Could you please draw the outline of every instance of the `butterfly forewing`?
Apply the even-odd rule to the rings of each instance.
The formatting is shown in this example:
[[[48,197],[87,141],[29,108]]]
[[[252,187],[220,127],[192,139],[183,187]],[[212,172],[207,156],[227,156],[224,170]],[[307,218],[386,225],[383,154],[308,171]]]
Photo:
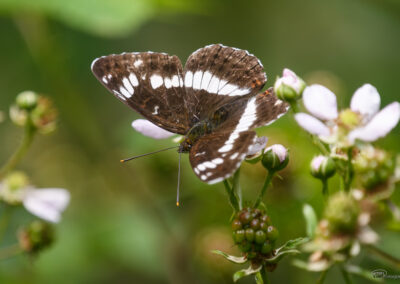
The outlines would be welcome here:
[[[184,84],[187,95],[187,104],[190,116],[199,118],[200,120],[208,117],[217,109],[222,106],[233,102],[244,96],[249,96],[253,95],[263,87],[266,81],[266,76],[263,70],[263,67],[258,59],[244,50],[228,47],[218,44],[214,44],[200,49],[191,54],[187,61],[184,71]]]
[[[105,56],[97,59],[92,63],[92,70],[98,80],[120,100],[141,114],[146,118],[155,124],[171,132],[182,134],[186,134],[189,128],[189,124],[185,96],[185,91],[183,84],[182,66],[180,60],[175,56],[170,56],[163,53],[144,52],[142,53],[127,53],[116,55]]]
[[[228,178],[239,168],[241,163],[245,158],[251,146],[255,143],[256,137],[256,133],[252,131],[239,132],[241,133],[223,132],[212,133],[201,138],[198,141],[193,147],[190,152],[190,163],[195,173],[201,180],[210,184],[216,183]]]

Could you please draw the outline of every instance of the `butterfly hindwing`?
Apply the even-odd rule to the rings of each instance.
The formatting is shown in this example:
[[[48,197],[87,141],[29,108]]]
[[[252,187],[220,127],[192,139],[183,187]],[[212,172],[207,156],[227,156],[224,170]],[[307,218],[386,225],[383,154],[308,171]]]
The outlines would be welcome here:
[[[185,91],[183,84],[182,66],[180,60],[175,56],[170,56],[163,53],[144,52],[142,53],[125,53],[117,55],[111,55],[98,58],[92,64],[92,71],[100,82],[120,100],[138,112],[151,122],[171,132],[182,134],[186,134],[189,128],[188,116],[185,101]]]
[[[288,103],[278,99],[274,93],[272,88],[269,88],[268,90],[253,97],[249,98],[244,98],[233,103],[222,107],[219,111],[227,114],[225,119],[216,130],[225,131],[230,131],[237,132],[246,131],[263,126],[265,126],[275,121],[287,112],[289,108]]]
[[[256,137],[256,133],[253,131],[247,131],[238,133],[226,132],[217,132],[206,135],[200,138],[193,146],[189,154],[190,163],[196,175],[204,182],[211,184],[219,182],[229,177],[239,168],[241,163],[245,158],[251,146],[255,143]]]
[[[266,81],[266,76],[263,70],[263,66],[257,58],[246,51],[218,44],[214,44],[200,49],[191,54],[187,61],[184,71],[184,84],[187,95],[187,104],[190,116],[198,118],[200,120],[210,116],[215,110],[222,106],[233,102],[244,96],[249,96],[253,95],[263,87]]]

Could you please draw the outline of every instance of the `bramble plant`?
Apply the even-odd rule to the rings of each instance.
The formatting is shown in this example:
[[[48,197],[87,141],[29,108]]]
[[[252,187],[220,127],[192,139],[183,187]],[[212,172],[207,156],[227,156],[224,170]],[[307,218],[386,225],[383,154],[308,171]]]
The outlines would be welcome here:
[[[250,263],[247,269],[237,271],[232,277],[235,282],[246,276],[254,275],[256,283],[269,283],[268,273],[272,272],[284,256],[310,252],[308,262],[297,258],[292,262],[295,266],[314,272],[322,272],[317,283],[323,283],[328,271],[333,265],[338,265],[346,283],[352,283],[351,275],[357,275],[373,281],[380,281],[369,272],[351,262],[353,257],[359,254],[362,249],[367,249],[395,268],[400,268],[400,260],[378,249],[375,245],[379,240],[379,235],[371,229],[370,224],[374,217],[374,210],[382,204],[392,212],[392,222],[400,223],[400,210],[390,199],[396,185],[400,180],[400,155],[390,153],[376,147],[370,143],[387,135],[397,124],[400,118],[400,104],[396,102],[391,103],[380,111],[380,97],[376,89],[368,84],[364,85],[354,93],[350,109],[337,110],[336,96],[324,86],[318,85],[306,86],[305,82],[289,69],[284,69],[282,78],[277,78],[274,91],[278,98],[290,104],[294,118],[301,127],[311,134],[311,139],[321,153],[312,159],[310,166],[310,174],[323,183],[321,192],[325,200],[322,218],[318,221],[317,215],[309,204],[304,204],[303,213],[306,220],[306,228],[307,236],[288,241],[277,249],[277,241],[284,238],[272,224],[265,205],[262,201],[273,179],[289,163],[289,152],[283,145],[273,145],[265,149],[267,142],[267,137],[259,137],[248,153],[245,161],[255,166],[259,163],[267,170],[266,178],[258,196],[251,206],[244,206],[240,183],[240,169],[228,180],[223,181],[229,202],[234,211],[230,221],[233,235],[233,243],[242,251],[242,256],[232,256],[218,250],[212,250],[216,254],[222,256],[229,261],[239,264]],[[173,135],[146,120],[140,119],[132,123],[133,128],[145,135],[158,139],[167,138]],[[328,189],[328,180],[337,175],[341,178],[341,188]],[[304,108],[311,114],[300,112]]]
[[[21,204],[28,212],[43,220],[35,220],[23,226],[15,234],[18,241],[16,245],[6,246],[0,243],[0,259],[6,259],[21,253],[25,253],[31,256],[35,256],[54,242],[54,229],[52,223],[56,223],[60,221],[62,213],[68,205],[70,197],[68,190],[57,188],[43,188],[39,189],[32,185],[27,175],[20,171],[15,170],[16,167],[26,154],[37,133],[45,134],[50,133],[56,129],[56,122],[57,112],[49,99],[34,92],[30,91],[26,91],[19,94],[16,98],[15,104],[10,107],[10,119],[16,125],[24,128],[24,135],[20,145],[9,159],[0,170],[0,204],[2,208],[1,215],[0,241],[6,232],[13,211]]]

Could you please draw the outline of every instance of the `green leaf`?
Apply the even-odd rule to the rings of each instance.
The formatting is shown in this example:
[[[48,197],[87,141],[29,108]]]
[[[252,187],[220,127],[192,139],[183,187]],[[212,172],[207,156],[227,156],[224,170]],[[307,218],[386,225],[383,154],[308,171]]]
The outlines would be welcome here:
[[[250,264],[250,267],[246,269],[240,270],[235,273],[234,273],[233,277],[233,281],[236,282],[240,279],[246,276],[252,275],[257,273],[258,272],[262,269],[262,267],[261,265],[256,268],[253,268]]]
[[[303,213],[306,223],[306,228],[307,236],[310,238],[314,237],[315,232],[317,225],[318,222],[316,214],[312,206],[308,204],[305,204],[303,207]]]
[[[176,0],[112,0],[85,0],[87,1],[78,0],[0,0],[0,12],[15,13],[33,13],[36,15],[44,15],[58,20],[70,26],[90,33],[108,37],[122,36],[139,27],[148,20],[156,15],[160,12],[167,12],[188,11],[196,13],[204,12],[206,4],[201,1],[199,4],[192,1]]]
[[[227,254],[221,251],[217,250],[212,250],[211,252],[218,255],[222,256],[226,259],[234,263],[238,264],[242,264],[247,262],[247,259],[244,257],[238,257],[230,255]]]
[[[289,249],[293,249],[309,241],[309,238],[300,237],[292,240],[287,241],[284,245],[277,249],[276,252],[280,252],[280,251]]]
[[[345,265],[344,268],[347,272],[355,275],[360,276],[370,281],[380,283],[384,282],[382,278],[374,278],[372,272],[364,269],[358,266],[349,264],[347,265]]]

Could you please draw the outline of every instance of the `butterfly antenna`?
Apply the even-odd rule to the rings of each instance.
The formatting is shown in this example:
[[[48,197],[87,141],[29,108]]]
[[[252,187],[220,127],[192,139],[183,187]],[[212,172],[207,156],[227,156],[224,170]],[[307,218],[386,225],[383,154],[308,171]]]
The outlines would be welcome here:
[[[125,159],[120,160],[121,164],[122,163],[138,158],[146,156],[157,153],[164,151],[166,151],[172,149],[180,147],[178,146],[172,146],[174,147],[170,147],[156,151],[148,153],[135,156]]]
[[[176,204],[178,208],[180,204],[179,201],[180,185],[180,180],[181,164],[181,154],[183,153],[179,152],[179,157],[178,172],[178,176],[177,189],[177,193]]]

